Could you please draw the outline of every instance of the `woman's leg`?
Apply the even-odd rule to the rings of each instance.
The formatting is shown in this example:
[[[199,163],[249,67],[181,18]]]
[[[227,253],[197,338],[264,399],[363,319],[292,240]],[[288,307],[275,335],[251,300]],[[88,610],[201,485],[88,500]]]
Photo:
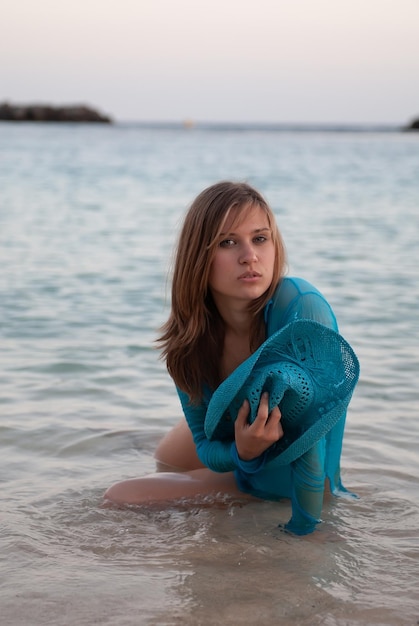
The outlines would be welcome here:
[[[165,503],[178,500],[195,498],[205,496],[229,496],[243,499],[253,499],[238,490],[233,472],[223,473],[213,472],[207,468],[184,472],[162,472],[153,474],[140,478],[125,480],[110,487],[106,492],[104,498],[105,502],[123,505],[130,505]]]
[[[117,483],[109,488],[104,495],[105,502],[123,505],[165,503],[178,500],[209,496],[230,496],[244,500],[252,498],[238,490],[233,472],[223,473],[212,472],[199,461],[191,433],[185,419],[182,419],[162,440],[156,449],[155,456],[158,472],[139,478],[130,479]]]
[[[176,426],[165,435],[159,444],[154,454],[156,461],[158,471],[172,471],[181,472],[204,468],[197,455],[191,432],[184,417]]]

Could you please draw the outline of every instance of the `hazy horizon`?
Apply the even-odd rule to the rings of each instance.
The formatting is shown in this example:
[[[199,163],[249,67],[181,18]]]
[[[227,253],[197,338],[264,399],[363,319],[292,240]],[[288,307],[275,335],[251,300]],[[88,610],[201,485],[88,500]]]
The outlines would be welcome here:
[[[87,104],[111,116],[118,122],[167,123],[191,120],[197,123],[376,125],[406,125],[419,115],[419,47],[417,33],[419,22],[419,2],[415,0],[357,0],[336,2],[331,0],[213,0],[210,4],[187,0],[80,0],[59,4],[52,0],[3,0],[0,30],[0,53],[4,61],[0,69],[0,100],[18,104]]]

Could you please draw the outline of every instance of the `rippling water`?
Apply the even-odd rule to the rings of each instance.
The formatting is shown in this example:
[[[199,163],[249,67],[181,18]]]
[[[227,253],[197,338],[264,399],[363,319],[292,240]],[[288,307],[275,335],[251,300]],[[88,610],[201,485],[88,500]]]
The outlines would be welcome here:
[[[416,624],[419,619],[419,385],[419,324],[417,310],[419,298],[419,137],[395,133],[271,132],[198,129],[150,129],[124,125],[110,127],[0,124],[0,430],[1,500],[0,603],[2,624],[255,624],[313,625]],[[168,273],[174,241],[185,208],[205,185],[226,178],[248,180],[265,194],[274,208],[288,248],[290,272],[314,282],[330,299],[340,322],[341,331],[354,347],[361,361],[361,378],[349,411],[342,463],[345,484],[361,496],[359,500],[327,500],[320,531],[304,539],[282,535],[276,525],[289,514],[289,504],[261,503],[124,511],[100,508],[102,493],[113,481],[152,472],[155,443],[181,415],[172,383],[151,344],[168,311]]]

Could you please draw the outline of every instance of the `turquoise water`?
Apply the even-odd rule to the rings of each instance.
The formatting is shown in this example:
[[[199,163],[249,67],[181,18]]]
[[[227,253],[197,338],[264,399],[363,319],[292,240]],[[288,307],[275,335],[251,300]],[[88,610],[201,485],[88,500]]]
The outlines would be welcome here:
[[[0,124],[0,444],[1,500],[0,600],[1,624],[200,624],[411,625],[419,620],[419,384],[419,273],[419,136],[393,132],[300,132],[217,129],[147,128],[133,125],[99,126]],[[157,510],[117,510],[100,508],[103,491],[114,481],[154,471],[153,451],[161,436],[181,417],[175,390],[152,343],[168,311],[170,257],[184,209],[204,186],[225,178],[247,180],[262,191],[273,206],[288,249],[290,275],[304,276],[324,292],[336,310],[341,330],[359,355],[362,372],[348,416],[342,463],[344,483],[362,497],[357,501],[326,501],[321,529],[308,538],[281,535],[276,524],[288,518],[288,504],[262,503],[222,508],[190,506]]]

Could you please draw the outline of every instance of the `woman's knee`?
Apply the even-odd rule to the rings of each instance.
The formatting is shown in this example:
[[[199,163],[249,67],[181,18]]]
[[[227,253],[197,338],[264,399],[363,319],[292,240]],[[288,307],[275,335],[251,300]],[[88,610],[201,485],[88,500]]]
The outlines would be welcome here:
[[[106,491],[103,497],[104,503],[108,503],[120,505],[125,505],[130,504],[138,500],[138,496],[134,498],[132,485],[132,481],[126,480],[114,484],[109,487]]]

